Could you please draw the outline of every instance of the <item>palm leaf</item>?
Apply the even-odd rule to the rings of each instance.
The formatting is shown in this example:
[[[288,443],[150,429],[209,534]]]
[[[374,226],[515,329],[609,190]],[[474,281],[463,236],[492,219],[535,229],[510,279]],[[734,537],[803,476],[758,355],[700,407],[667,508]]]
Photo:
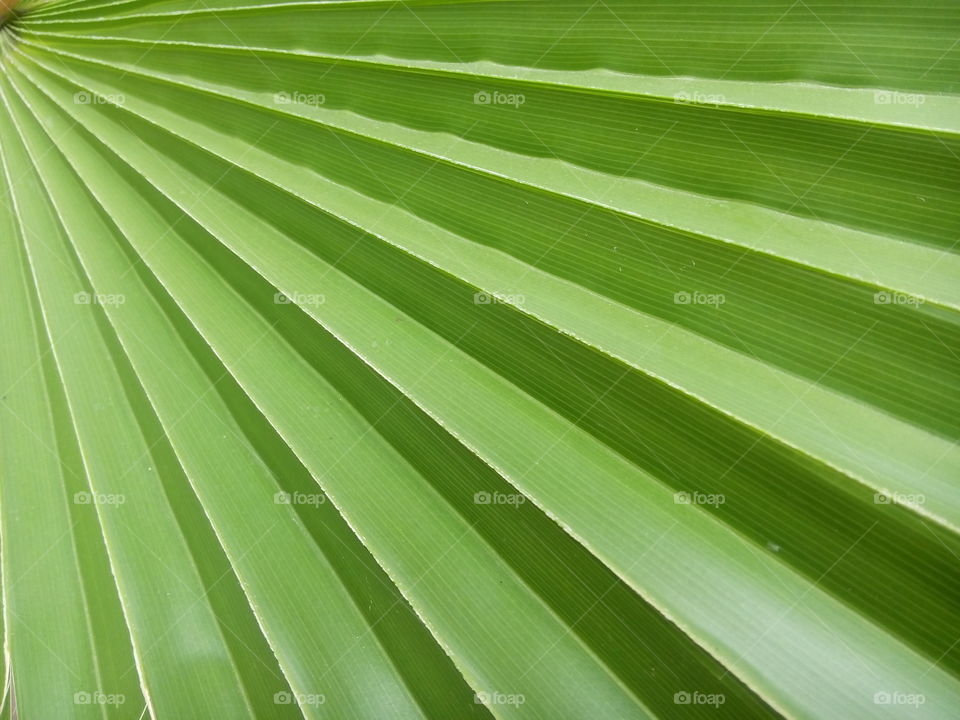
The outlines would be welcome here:
[[[631,0],[325,1],[26,0],[0,30],[0,214],[3,288],[0,528],[7,679],[3,711],[24,718],[332,718],[951,717],[960,705],[960,491],[960,260],[955,250],[960,224],[960,8],[950,2],[657,3]]]

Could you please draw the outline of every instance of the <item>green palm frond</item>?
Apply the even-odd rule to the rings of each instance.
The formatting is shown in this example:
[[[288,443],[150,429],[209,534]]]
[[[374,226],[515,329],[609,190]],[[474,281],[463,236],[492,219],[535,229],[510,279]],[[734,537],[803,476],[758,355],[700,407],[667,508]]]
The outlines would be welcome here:
[[[659,718],[954,718],[960,707],[960,8],[952,1],[651,2],[638,0],[204,0],[26,0],[0,30],[0,275],[4,292],[0,351],[0,502],[6,717],[45,718],[525,718],[551,720]]]

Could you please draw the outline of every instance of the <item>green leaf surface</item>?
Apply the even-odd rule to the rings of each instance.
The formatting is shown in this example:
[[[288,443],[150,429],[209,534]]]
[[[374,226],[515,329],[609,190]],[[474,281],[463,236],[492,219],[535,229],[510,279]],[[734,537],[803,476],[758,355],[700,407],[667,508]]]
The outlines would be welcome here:
[[[960,13],[953,2],[684,3],[570,0],[249,2],[55,0],[25,4],[0,32],[1,272],[11,300],[2,318],[0,520],[5,642],[19,717],[403,718],[952,717],[960,705],[960,414],[960,123]]]

